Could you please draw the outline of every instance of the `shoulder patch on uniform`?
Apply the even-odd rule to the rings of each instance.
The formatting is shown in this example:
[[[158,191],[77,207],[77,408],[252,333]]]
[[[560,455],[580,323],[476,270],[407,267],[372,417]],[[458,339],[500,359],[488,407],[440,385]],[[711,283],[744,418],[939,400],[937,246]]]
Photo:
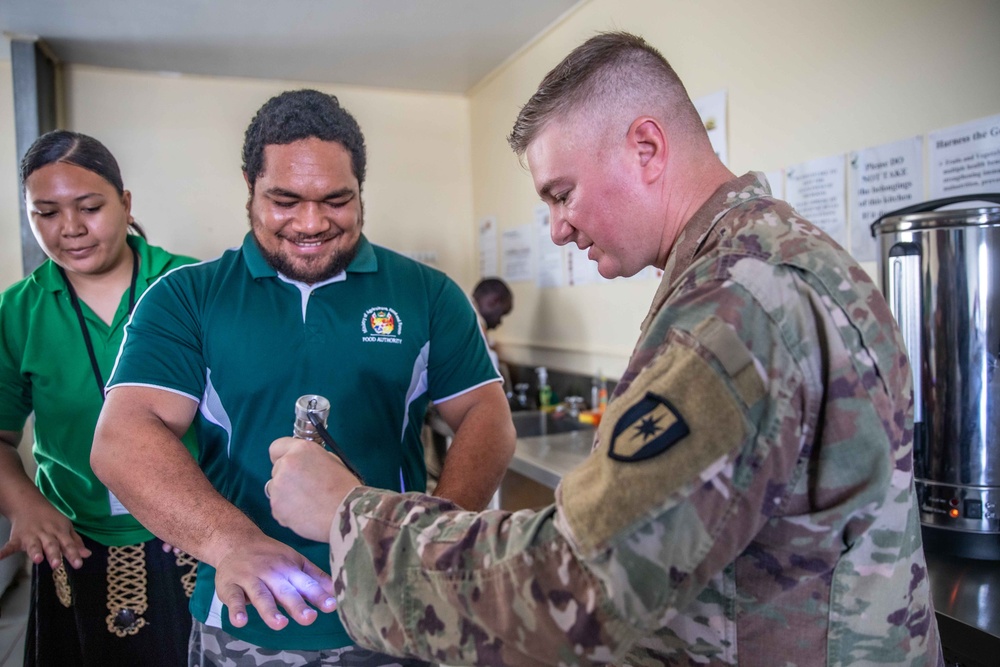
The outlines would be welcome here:
[[[662,352],[647,363],[623,393],[610,403],[598,429],[594,448],[585,461],[564,476],[556,492],[556,506],[565,522],[567,535],[579,552],[592,557],[616,542],[619,536],[627,535],[636,523],[647,521],[654,513],[695,511],[681,507],[685,494],[707,481],[702,475],[728,474],[724,461],[734,459],[753,427],[747,416],[747,409],[720,364],[710,362],[716,357],[696,339],[683,332],[669,333]],[[755,372],[750,364],[743,371]]]
[[[610,458],[624,462],[640,461],[654,457],[668,450],[690,432],[687,424],[674,406],[667,399],[649,391],[644,398],[630,407],[618,420],[614,428],[608,454]]]

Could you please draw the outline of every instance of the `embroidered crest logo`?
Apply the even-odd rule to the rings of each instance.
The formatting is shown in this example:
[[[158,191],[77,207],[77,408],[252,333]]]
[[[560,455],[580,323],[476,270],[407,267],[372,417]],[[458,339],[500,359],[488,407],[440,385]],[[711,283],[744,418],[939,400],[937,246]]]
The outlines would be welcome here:
[[[385,311],[379,311],[372,314],[369,318],[369,322],[374,332],[379,335],[389,335],[393,333],[395,329],[395,319],[393,315]]]
[[[384,342],[401,344],[402,321],[399,315],[394,309],[386,307],[374,307],[365,311],[361,324],[363,342]]]
[[[612,459],[624,462],[640,461],[654,457],[668,450],[675,444],[689,434],[688,425],[673,405],[665,398],[649,392],[645,397],[630,408],[620,417],[614,428],[608,455]]]

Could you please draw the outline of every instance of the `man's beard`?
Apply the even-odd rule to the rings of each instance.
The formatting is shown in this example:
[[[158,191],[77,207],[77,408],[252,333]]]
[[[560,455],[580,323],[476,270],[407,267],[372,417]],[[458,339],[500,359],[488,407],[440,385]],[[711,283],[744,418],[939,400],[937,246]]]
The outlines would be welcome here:
[[[294,264],[283,255],[269,250],[263,246],[258,237],[257,226],[251,221],[252,236],[263,257],[270,266],[285,277],[310,285],[322,282],[337,275],[346,269],[356,256],[360,245],[361,239],[360,235],[355,243],[349,248],[338,251],[327,257],[318,257],[303,266]],[[363,228],[363,218],[359,218],[358,226]]]

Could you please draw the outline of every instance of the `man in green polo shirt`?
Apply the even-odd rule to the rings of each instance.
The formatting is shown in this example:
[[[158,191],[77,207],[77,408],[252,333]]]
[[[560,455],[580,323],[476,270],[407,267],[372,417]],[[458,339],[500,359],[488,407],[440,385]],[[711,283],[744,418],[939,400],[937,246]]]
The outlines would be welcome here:
[[[329,432],[370,486],[401,491],[424,491],[426,478],[419,432],[431,401],[457,433],[436,493],[467,508],[483,508],[494,492],[513,453],[515,438],[505,397],[468,299],[446,275],[372,244],[362,235],[365,143],[356,121],[332,96],[301,89],[268,100],[248,127],[243,154],[251,230],[241,246],[216,259],[171,273],[149,290],[136,309],[108,386],[108,397],[98,426],[92,459],[95,472],[136,516],[162,538],[196,556],[201,563],[192,609],[195,618],[190,663],[209,666],[252,653],[257,659],[299,664],[399,665],[420,664],[355,648],[334,614],[335,609],[325,547],[278,525],[271,516],[265,485],[272,471],[267,448],[275,438],[292,434],[296,399],[310,393],[331,400]],[[194,421],[202,444],[198,462],[185,451],[177,438]]]

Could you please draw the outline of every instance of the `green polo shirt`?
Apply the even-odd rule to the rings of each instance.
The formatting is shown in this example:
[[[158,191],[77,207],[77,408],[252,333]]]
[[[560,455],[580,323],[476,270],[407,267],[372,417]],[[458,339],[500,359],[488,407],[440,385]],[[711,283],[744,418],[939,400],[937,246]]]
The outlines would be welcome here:
[[[241,247],[225,252],[220,258],[170,273],[143,297],[128,327],[122,352],[109,384],[155,386],[187,396],[200,405],[197,415],[202,467],[217,490],[252,519],[267,534],[291,546],[321,568],[328,569],[328,546],[299,537],[273,520],[263,488],[272,471],[267,448],[274,439],[292,434],[295,401],[305,393],[326,396],[332,404],[328,430],[372,487],[423,492],[426,474],[420,435],[427,403],[445,400],[500,378],[489,358],[475,314],[466,295],[445,274],[370,243],[362,236],[359,251],[347,270],[334,278],[311,286],[284,278],[267,264],[249,233]],[[253,609],[246,627],[233,629],[214,589],[214,569],[201,563],[191,610],[199,620],[261,647],[291,650],[324,650],[352,643],[335,614],[322,614],[310,627],[293,623],[278,633],[267,628]]]
[[[35,271],[0,294],[0,430],[21,431],[29,414],[35,413],[33,454],[38,465],[36,483],[44,496],[71,521],[78,532],[107,546],[136,544],[152,537],[117,501],[92,472],[89,461],[95,427],[103,403],[78,320],[64,280],[55,263],[48,259]],[[129,294],[126,289],[110,327],[84,303],[80,304],[103,379],[108,379],[119,349],[128,312]],[[147,244],[140,236],[128,236],[127,241],[137,252],[140,259],[136,285],[137,296],[168,270],[195,261]],[[196,451],[193,431],[185,440],[192,453]]]

